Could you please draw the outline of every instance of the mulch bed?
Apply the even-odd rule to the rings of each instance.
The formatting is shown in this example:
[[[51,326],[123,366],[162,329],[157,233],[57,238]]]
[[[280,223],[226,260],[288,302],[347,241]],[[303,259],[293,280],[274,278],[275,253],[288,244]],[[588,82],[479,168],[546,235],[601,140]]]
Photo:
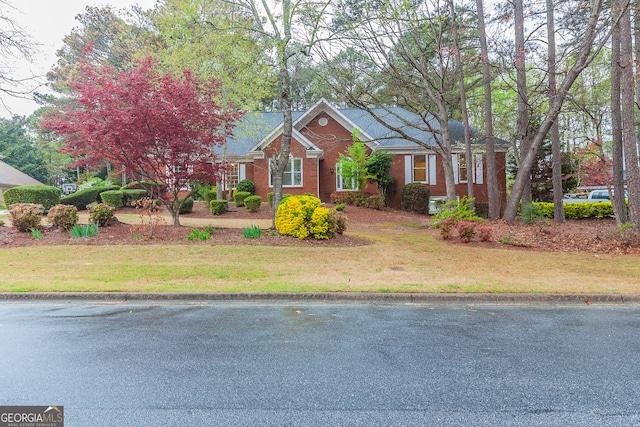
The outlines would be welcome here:
[[[170,244],[192,245],[196,244],[217,245],[235,245],[323,247],[346,247],[366,245],[371,241],[349,235],[349,230],[364,230],[374,228],[391,230],[395,233],[408,234],[416,233],[416,225],[420,226],[418,230],[438,238],[438,231],[428,228],[431,217],[388,209],[378,210],[349,206],[344,213],[348,216],[347,235],[341,235],[329,240],[299,239],[287,236],[281,236],[270,230],[264,230],[260,238],[256,239],[245,238],[240,228],[217,228],[209,240],[188,241],[187,237],[193,228],[185,226],[177,227],[163,225],[145,229],[122,223],[102,228],[95,237],[88,239],[73,239],[68,232],[63,232],[52,227],[43,227],[41,240],[37,240],[29,233],[22,233],[8,227],[0,227],[0,248],[34,246],[75,245]],[[488,221],[493,230],[490,242],[473,241],[467,245],[488,248],[506,248],[558,252],[578,252],[620,254],[640,254],[640,238],[636,235],[621,236],[617,230],[613,219],[569,221],[562,224],[547,222],[530,225],[508,224],[503,221]],[[226,219],[271,219],[271,209],[264,204],[257,213],[251,213],[242,208],[231,207],[231,211],[217,218]],[[203,203],[195,203],[193,213],[181,215],[181,218],[215,218]],[[138,213],[133,209],[121,209],[119,213]],[[462,244],[456,236],[448,241],[452,244]]]

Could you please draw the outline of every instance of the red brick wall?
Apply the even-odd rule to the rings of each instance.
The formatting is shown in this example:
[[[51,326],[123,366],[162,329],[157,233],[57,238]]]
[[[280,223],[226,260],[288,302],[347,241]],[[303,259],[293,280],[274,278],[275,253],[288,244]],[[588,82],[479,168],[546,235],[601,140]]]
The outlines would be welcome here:
[[[336,180],[335,169],[340,153],[346,154],[348,146],[352,144],[352,137],[350,132],[323,111],[308,123],[300,132],[324,152],[324,157],[319,160],[315,158],[307,158],[307,149],[294,138],[291,144],[291,153],[294,158],[303,158],[303,187],[283,187],[283,193],[295,195],[309,193],[316,195],[324,202],[330,202],[330,195],[336,191]],[[268,170],[268,160],[280,151],[281,140],[279,136],[265,150],[265,159],[255,159],[253,165],[247,164],[247,178],[253,180],[256,186],[256,193],[266,200],[267,194],[273,190],[268,185],[269,181]],[[401,201],[401,189],[405,185],[404,176],[404,155],[395,155],[390,173],[398,179],[397,191],[392,201],[393,208],[399,208]],[[430,185],[431,196],[446,196],[445,180],[443,168],[439,157],[437,157],[436,166],[436,185]],[[498,183],[502,200],[504,206],[506,195],[505,153],[497,153]],[[486,161],[483,166],[484,184],[474,184],[474,196],[478,202],[487,202],[486,181]],[[467,195],[467,183],[456,185],[456,193],[460,196]],[[377,184],[368,184],[364,191],[371,194],[378,194]],[[322,126],[318,123],[321,118],[327,118],[327,124]]]
[[[404,159],[406,155],[396,155],[393,160],[391,172],[398,180],[398,184],[397,191],[392,201],[392,207],[399,208],[401,204],[401,194],[402,188],[405,184]],[[506,203],[506,190],[505,153],[496,153],[496,166],[498,170],[498,184],[501,200],[501,207]],[[436,185],[429,185],[430,192],[431,196],[446,196],[446,191],[444,171],[440,156],[436,156]],[[486,159],[483,159],[483,184],[474,184],[474,197],[477,202],[487,202],[487,176]],[[467,195],[467,183],[456,184],[456,194],[461,197]]]

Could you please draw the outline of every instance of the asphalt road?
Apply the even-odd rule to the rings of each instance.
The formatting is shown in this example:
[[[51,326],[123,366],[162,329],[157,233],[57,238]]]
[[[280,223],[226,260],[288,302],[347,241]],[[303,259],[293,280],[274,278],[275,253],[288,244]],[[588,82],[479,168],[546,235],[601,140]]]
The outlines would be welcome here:
[[[334,426],[413,425],[428,426],[640,425],[640,306],[547,306],[445,305],[392,305],[293,303],[98,303],[77,301],[73,302],[5,302],[0,304],[0,405],[63,405],[66,426],[218,426],[249,425]]]

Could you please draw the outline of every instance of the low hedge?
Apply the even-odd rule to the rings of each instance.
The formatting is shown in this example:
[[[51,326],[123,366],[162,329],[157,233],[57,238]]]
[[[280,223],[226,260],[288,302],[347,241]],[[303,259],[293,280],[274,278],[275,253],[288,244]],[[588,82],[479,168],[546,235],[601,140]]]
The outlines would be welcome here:
[[[124,206],[123,199],[124,199],[124,195],[122,190],[109,190],[101,193],[100,195],[103,202],[108,205],[118,208]]]
[[[147,190],[141,189],[125,189],[121,189],[123,196],[123,206],[134,206],[135,202],[144,198],[148,196]]]
[[[181,205],[179,210],[179,214],[187,214],[193,212],[194,200],[191,196],[185,199],[180,199],[179,198],[178,203],[182,202],[182,205]]]
[[[8,207],[14,204],[25,203],[42,205],[45,211],[55,205],[60,204],[62,191],[59,188],[51,186],[37,184],[35,185],[25,185],[11,188],[3,192],[3,197],[5,205]]]
[[[117,190],[121,187],[115,186],[93,186],[73,193],[60,199],[61,204],[76,206],[80,210],[86,210],[89,204],[97,202],[102,202],[100,195],[102,192]]]
[[[574,202],[564,204],[565,218],[569,219],[606,218],[610,217],[614,217],[613,207],[610,201],[604,202]],[[533,204],[537,206],[540,212],[544,217],[551,218],[554,216],[554,204],[550,202],[534,202]]]
[[[212,200],[210,203],[210,210],[213,215],[220,215],[226,212],[228,212],[228,201],[226,200]]]
[[[246,210],[252,213],[254,213],[258,211],[260,207],[262,202],[262,197],[260,196],[254,195],[248,197],[244,199],[244,203]]]

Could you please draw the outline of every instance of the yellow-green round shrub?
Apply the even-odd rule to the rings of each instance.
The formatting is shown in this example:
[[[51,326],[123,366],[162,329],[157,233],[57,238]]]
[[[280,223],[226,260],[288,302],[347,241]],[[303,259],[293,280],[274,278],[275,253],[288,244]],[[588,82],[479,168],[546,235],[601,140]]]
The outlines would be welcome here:
[[[331,229],[330,218],[330,213],[329,209],[322,207],[316,208],[311,217],[310,233],[317,239],[328,239],[333,237],[333,232]]]
[[[310,229],[312,215],[316,208],[320,207],[321,201],[313,196],[303,195],[301,196],[291,196],[283,199],[278,207],[276,214],[276,230],[281,234],[294,236],[300,239],[305,239],[311,234]]]
[[[336,232],[336,221],[333,220],[332,213],[328,208],[321,207],[321,202],[317,197],[310,195],[303,195],[299,196],[291,196],[283,199],[276,212],[276,229],[280,234],[294,236],[300,239],[304,239],[311,236],[316,239],[328,239],[334,237]]]

